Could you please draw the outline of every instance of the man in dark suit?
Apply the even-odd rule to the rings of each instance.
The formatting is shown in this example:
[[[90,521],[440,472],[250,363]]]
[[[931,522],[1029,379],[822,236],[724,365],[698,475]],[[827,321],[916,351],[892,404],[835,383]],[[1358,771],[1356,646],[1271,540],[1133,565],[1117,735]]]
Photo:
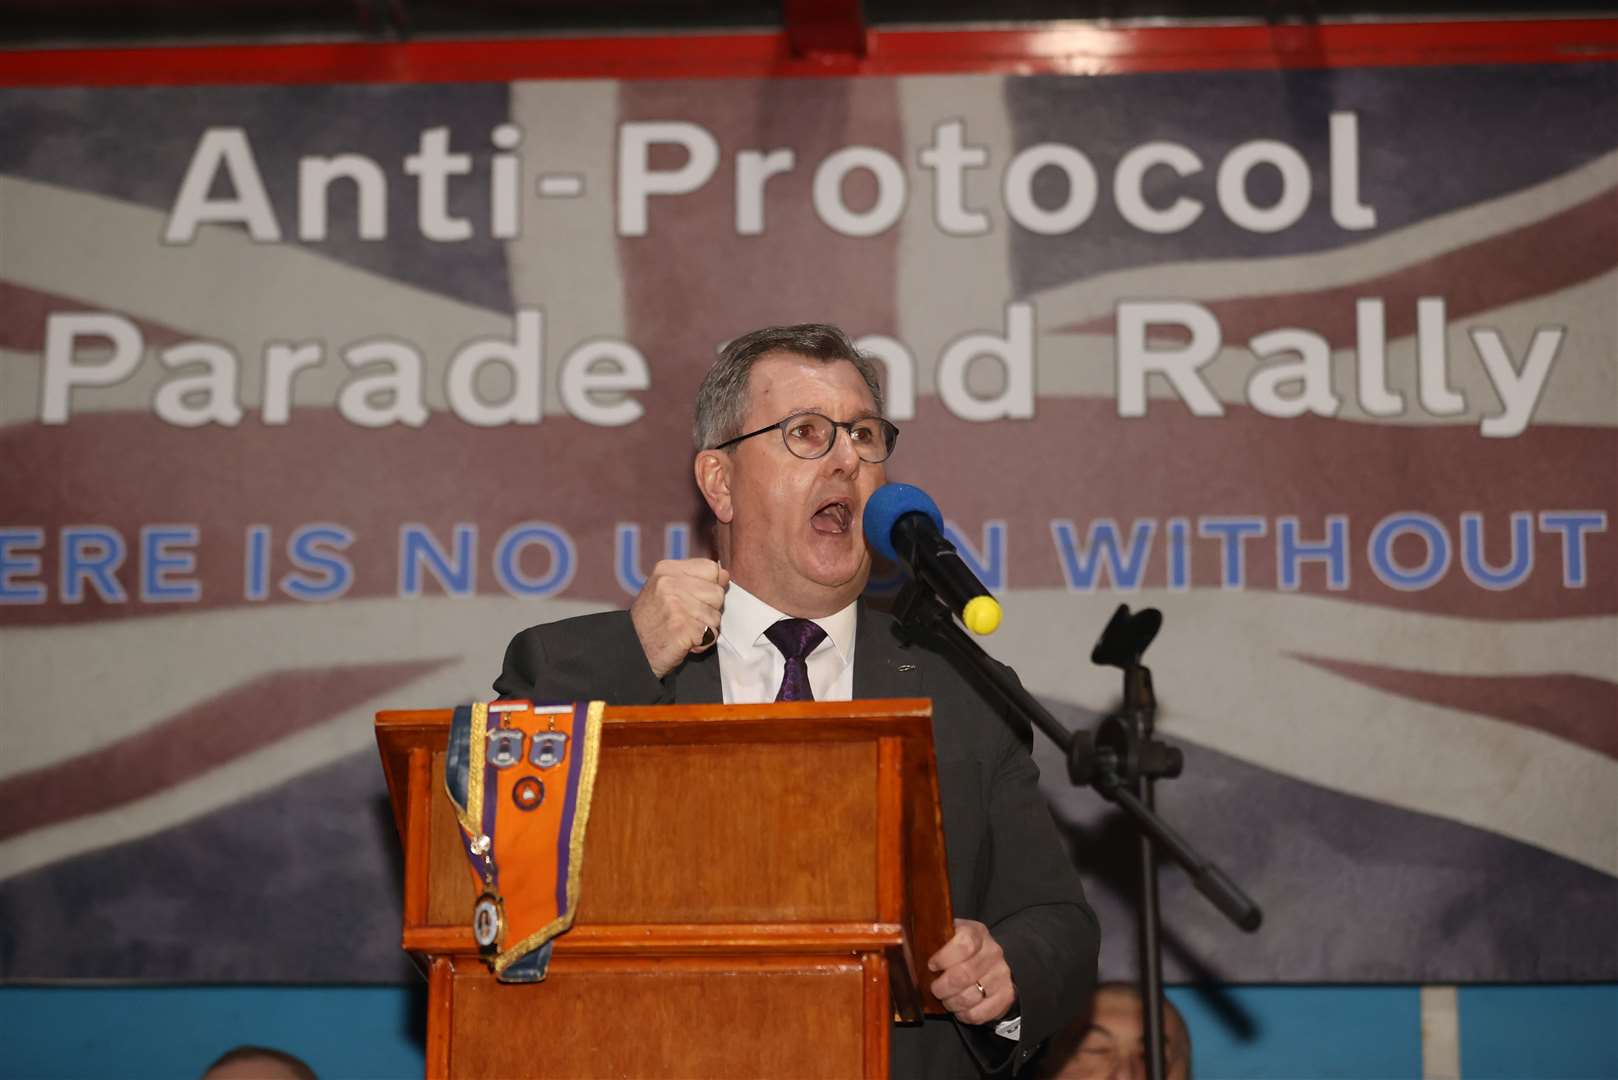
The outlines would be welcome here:
[[[603,613],[530,628],[514,637],[494,689],[503,696],[559,700],[601,698],[615,704],[754,702],[767,700],[932,697],[934,733],[956,935],[928,961],[934,993],[953,1016],[895,1028],[890,1046],[894,1076],[944,1077],[1017,1070],[1084,1002],[1094,987],[1099,931],[1037,787],[1029,730],[955,668],[930,641],[899,641],[892,619],[860,601],[871,567],[860,523],[865,501],[882,482],[898,432],[882,415],[881,393],[874,366],[834,327],[812,325],[759,330],[728,345],[698,390],[695,480],[714,516],[718,560],[661,561],[628,612]]]

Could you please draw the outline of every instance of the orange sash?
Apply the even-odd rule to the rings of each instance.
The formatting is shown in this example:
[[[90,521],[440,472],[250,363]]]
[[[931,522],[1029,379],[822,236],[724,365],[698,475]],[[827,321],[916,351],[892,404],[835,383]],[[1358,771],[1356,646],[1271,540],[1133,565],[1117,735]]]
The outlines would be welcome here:
[[[598,757],[602,701],[564,706],[538,706],[526,701],[502,701],[457,709],[446,760],[446,787],[456,809],[471,873],[480,894],[473,913],[474,933],[497,978],[515,982],[543,981],[553,939],[571,926],[577,906],[587,823]]]

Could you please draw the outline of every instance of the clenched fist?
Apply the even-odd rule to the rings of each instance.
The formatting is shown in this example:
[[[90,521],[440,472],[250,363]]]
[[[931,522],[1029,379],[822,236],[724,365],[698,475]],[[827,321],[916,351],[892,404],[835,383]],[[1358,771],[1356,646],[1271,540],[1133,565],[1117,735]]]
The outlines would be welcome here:
[[[726,588],[730,580],[729,572],[713,560],[703,559],[659,560],[630,609],[632,623],[654,675],[660,679],[680,664],[687,655],[710,648],[717,639]]]

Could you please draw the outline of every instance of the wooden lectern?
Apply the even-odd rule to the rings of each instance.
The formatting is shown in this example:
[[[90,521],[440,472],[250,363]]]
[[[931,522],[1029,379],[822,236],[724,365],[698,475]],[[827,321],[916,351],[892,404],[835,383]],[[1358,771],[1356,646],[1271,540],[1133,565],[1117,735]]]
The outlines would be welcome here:
[[[886,1077],[890,1019],[913,1021],[941,1008],[926,992],[925,960],[953,934],[931,729],[931,703],[923,699],[730,706],[607,707],[575,925],[557,940],[546,982],[500,984],[479,956],[469,925],[475,893],[442,775],[451,710],[381,712],[376,732],[405,858],[402,944],[428,972],[427,1077],[760,1077]]]

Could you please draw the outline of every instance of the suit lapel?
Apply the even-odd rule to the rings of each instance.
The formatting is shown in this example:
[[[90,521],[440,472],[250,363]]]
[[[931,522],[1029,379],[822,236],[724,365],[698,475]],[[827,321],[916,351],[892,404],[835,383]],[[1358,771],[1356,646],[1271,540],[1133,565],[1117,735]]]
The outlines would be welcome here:
[[[722,704],[723,694],[719,671],[718,648],[714,647],[705,652],[688,658],[675,674],[673,689],[673,704]]]
[[[923,696],[921,671],[914,654],[899,642],[893,632],[894,620],[875,610],[862,597],[859,601],[853,691],[854,699],[874,699]]]

